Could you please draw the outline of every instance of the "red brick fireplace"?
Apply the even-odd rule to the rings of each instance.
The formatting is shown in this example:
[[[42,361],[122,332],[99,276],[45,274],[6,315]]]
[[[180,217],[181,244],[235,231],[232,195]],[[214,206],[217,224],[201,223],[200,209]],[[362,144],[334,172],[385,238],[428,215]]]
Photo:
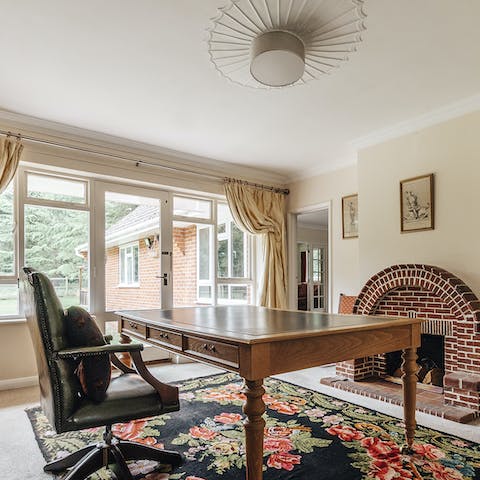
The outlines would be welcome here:
[[[403,264],[389,267],[375,275],[365,284],[354,305],[354,313],[369,315],[409,316],[428,319],[422,326],[422,344],[427,341],[438,340],[438,345],[444,349],[436,358],[443,375],[443,401],[445,405],[461,407],[472,411],[470,418],[480,415],[480,302],[476,296],[464,282],[454,275],[441,268],[419,264]],[[357,359],[337,364],[337,375],[355,382],[371,378],[384,378],[387,374],[387,362],[388,358],[386,354]],[[443,416],[442,412],[429,412],[437,414]]]

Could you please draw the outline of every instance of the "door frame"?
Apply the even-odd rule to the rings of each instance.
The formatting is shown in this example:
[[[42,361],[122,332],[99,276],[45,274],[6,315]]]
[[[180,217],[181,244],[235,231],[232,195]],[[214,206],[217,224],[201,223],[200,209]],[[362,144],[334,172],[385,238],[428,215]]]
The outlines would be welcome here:
[[[328,209],[328,235],[327,258],[327,264],[326,268],[327,276],[327,312],[332,312],[332,283],[333,285],[332,267],[332,202],[328,201],[317,204],[311,205],[290,211],[287,215],[288,247],[288,303],[290,309],[297,310],[297,281],[298,277],[297,266],[297,218],[299,214],[311,213],[320,210]]]
[[[160,240],[159,273],[167,274],[167,286],[161,285],[161,302],[163,308],[170,308],[172,304],[173,293],[172,284],[172,254],[173,244],[172,235],[173,193],[168,191],[135,186],[112,182],[96,181],[92,183],[92,218],[95,218],[95,224],[90,232],[90,242],[92,255],[90,255],[91,286],[90,291],[96,294],[91,296],[90,307],[91,312],[95,314],[100,327],[104,329],[106,322],[118,320],[113,312],[106,312],[105,277],[106,272],[105,263],[106,258],[105,239],[105,192],[111,192],[159,200],[160,218]]]

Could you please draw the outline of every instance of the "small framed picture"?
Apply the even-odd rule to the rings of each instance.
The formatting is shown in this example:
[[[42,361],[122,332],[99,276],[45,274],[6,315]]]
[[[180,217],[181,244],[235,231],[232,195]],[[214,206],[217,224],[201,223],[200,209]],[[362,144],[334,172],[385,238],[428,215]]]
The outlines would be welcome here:
[[[400,181],[401,233],[407,232],[429,230],[434,229],[434,174],[430,174],[422,176],[416,177]]]
[[[358,194],[342,197],[342,220],[343,228],[342,230],[344,239],[353,238],[358,238]]]

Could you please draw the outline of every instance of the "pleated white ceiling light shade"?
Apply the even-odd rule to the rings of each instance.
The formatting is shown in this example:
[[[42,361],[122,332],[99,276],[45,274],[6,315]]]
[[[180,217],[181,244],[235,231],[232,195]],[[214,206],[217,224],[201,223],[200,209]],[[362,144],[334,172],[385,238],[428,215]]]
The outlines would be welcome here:
[[[361,40],[361,32],[365,29],[364,20],[366,16],[362,9],[364,0],[232,0],[230,4],[220,9],[209,30],[209,51],[212,62],[220,73],[235,83],[245,86],[257,88],[275,88],[305,83],[322,75],[329,73],[347,59],[350,53],[356,51],[356,46]]]

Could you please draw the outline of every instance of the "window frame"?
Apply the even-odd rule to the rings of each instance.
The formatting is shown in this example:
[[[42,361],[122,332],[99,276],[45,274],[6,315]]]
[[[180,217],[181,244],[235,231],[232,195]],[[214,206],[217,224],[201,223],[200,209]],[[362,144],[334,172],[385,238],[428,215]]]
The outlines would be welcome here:
[[[89,266],[91,266],[91,252],[92,248],[91,244],[93,220],[93,214],[90,201],[92,188],[92,181],[80,175],[72,175],[53,172],[39,168],[34,168],[20,165],[12,182],[14,189],[14,256],[15,260],[14,265],[14,275],[0,276],[0,285],[14,285],[19,289],[20,270],[21,266],[25,264],[25,206],[34,206],[85,211],[89,212]],[[85,203],[78,203],[47,199],[40,199],[28,196],[28,174],[50,178],[58,178],[63,180],[72,181],[84,184],[85,192]],[[18,313],[14,315],[9,314],[3,315],[0,312],[0,323],[14,321],[18,321],[24,319],[24,315],[18,294]]]
[[[221,305],[234,304],[245,304],[245,301],[236,301],[231,299],[231,294],[232,286],[247,286],[247,293],[250,287],[252,303],[256,297],[255,287],[256,283],[253,275],[255,258],[254,239],[252,235],[245,234],[244,251],[244,259],[246,259],[244,267],[245,277],[232,277],[232,242],[231,227],[234,222],[233,217],[232,220],[225,223],[225,232],[219,235],[225,236],[227,240],[227,253],[228,259],[227,263],[228,267],[227,269],[230,276],[222,277],[218,277],[218,265],[215,271],[217,279],[216,291],[218,297],[218,287],[221,285],[227,285],[228,291],[228,298],[217,300],[217,304]],[[215,238],[216,242],[215,253],[216,259],[218,254],[218,220],[215,224]],[[226,205],[229,209],[227,201],[217,201],[215,213],[218,213],[218,204]],[[225,240],[220,238],[220,241]],[[246,303],[248,304],[248,299]]]
[[[60,168],[55,170],[47,165],[32,166],[21,164],[13,180],[13,198],[14,226],[13,230],[14,250],[14,272],[10,275],[0,276],[0,285],[11,285],[19,288],[20,269],[25,264],[25,206],[29,205],[85,211],[89,212],[88,255],[88,276],[89,294],[88,309],[96,314],[98,318],[108,315],[102,309],[102,296],[96,291],[102,286],[101,273],[101,263],[103,256],[99,254],[104,244],[104,239],[100,234],[101,229],[97,224],[103,210],[93,202],[105,186],[104,181],[87,172],[70,172]],[[255,303],[257,286],[255,273],[256,255],[256,243],[254,237],[248,235],[245,243],[247,264],[245,278],[218,277],[217,251],[218,247],[217,222],[218,204],[228,205],[225,198],[220,195],[201,195],[182,193],[173,188],[161,191],[168,195],[169,208],[173,210],[173,197],[176,196],[210,202],[210,219],[170,215],[171,227],[174,221],[190,222],[199,226],[210,226],[210,278],[207,283],[212,288],[209,304],[216,305],[225,303],[218,301],[218,288],[220,284],[239,285],[249,285],[250,303]],[[28,173],[84,183],[85,187],[85,203],[79,203],[37,198],[28,196]],[[25,321],[20,301],[18,301],[18,314],[0,314],[0,323]],[[113,181],[108,184],[128,189],[138,188],[133,184]],[[138,254],[138,279],[140,284],[140,244]],[[152,187],[150,192],[156,192],[156,188]],[[201,299],[197,292],[197,299]],[[168,225],[162,227],[168,229]]]
[[[211,230],[210,245],[212,254],[210,260],[210,276],[209,280],[200,280],[199,275],[199,255],[197,255],[197,303],[202,304],[214,305],[237,304],[246,304],[242,301],[232,301],[230,298],[223,300],[218,298],[218,290],[220,285],[228,285],[229,297],[231,297],[231,286],[247,286],[250,290],[250,303],[254,303],[256,296],[256,280],[254,274],[255,259],[256,255],[254,237],[245,233],[244,252],[245,264],[244,269],[245,277],[231,277],[232,267],[231,253],[232,251],[231,225],[235,220],[226,223],[226,234],[228,234],[228,272],[231,276],[223,277],[218,277],[218,223],[217,221],[219,204],[228,207],[227,200],[223,199],[173,193],[173,197],[181,197],[211,202],[211,219],[173,215],[172,222],[188,222],[197,225],[197,252],[199,252],[199,229],[205,226],[209,226]],[[201,297],[199,291],[201,286],[210,286],[212,290],[211,293],[211,298]]]
[[[20,263],[19,258],[19,201],[18,197],[19,187],[19,175],[17,173],[11,183],[13,191],[13,203],[12,207],[13,217],[13,228],[12,232],[13,242],[13,257],[14,255],[13,272],[9,275],[0,275],[0,286],[7,285],[19,288],[19,267]],[[17,296],[17,314],[6,314],[2,315],[0,311],[0,323],[4,321],[10,321],[22,318],[23,314],[21,310],[19,295],[19,290]]]
[[[125,244],[119,245],[119,271],[118,288],[140,288],[140,243],[138,240]],[[134,246],[138,248],[136,249],[137,253],[136,257],[137,265],[137,276],[136,281],[128,282],[122,281],[122,274],[125,274],[123,279],[126,279],[128,271],[128,264],[126,261],[126,255],[125,258],[125,264],[122,269],[122,250],[126,251],[131,248],[133,253]],[[135,271],[134,267],[134,263],[132,263],[132,277]],[[135,260],[135,256],[132,252],[131,256],[134,262]]]

